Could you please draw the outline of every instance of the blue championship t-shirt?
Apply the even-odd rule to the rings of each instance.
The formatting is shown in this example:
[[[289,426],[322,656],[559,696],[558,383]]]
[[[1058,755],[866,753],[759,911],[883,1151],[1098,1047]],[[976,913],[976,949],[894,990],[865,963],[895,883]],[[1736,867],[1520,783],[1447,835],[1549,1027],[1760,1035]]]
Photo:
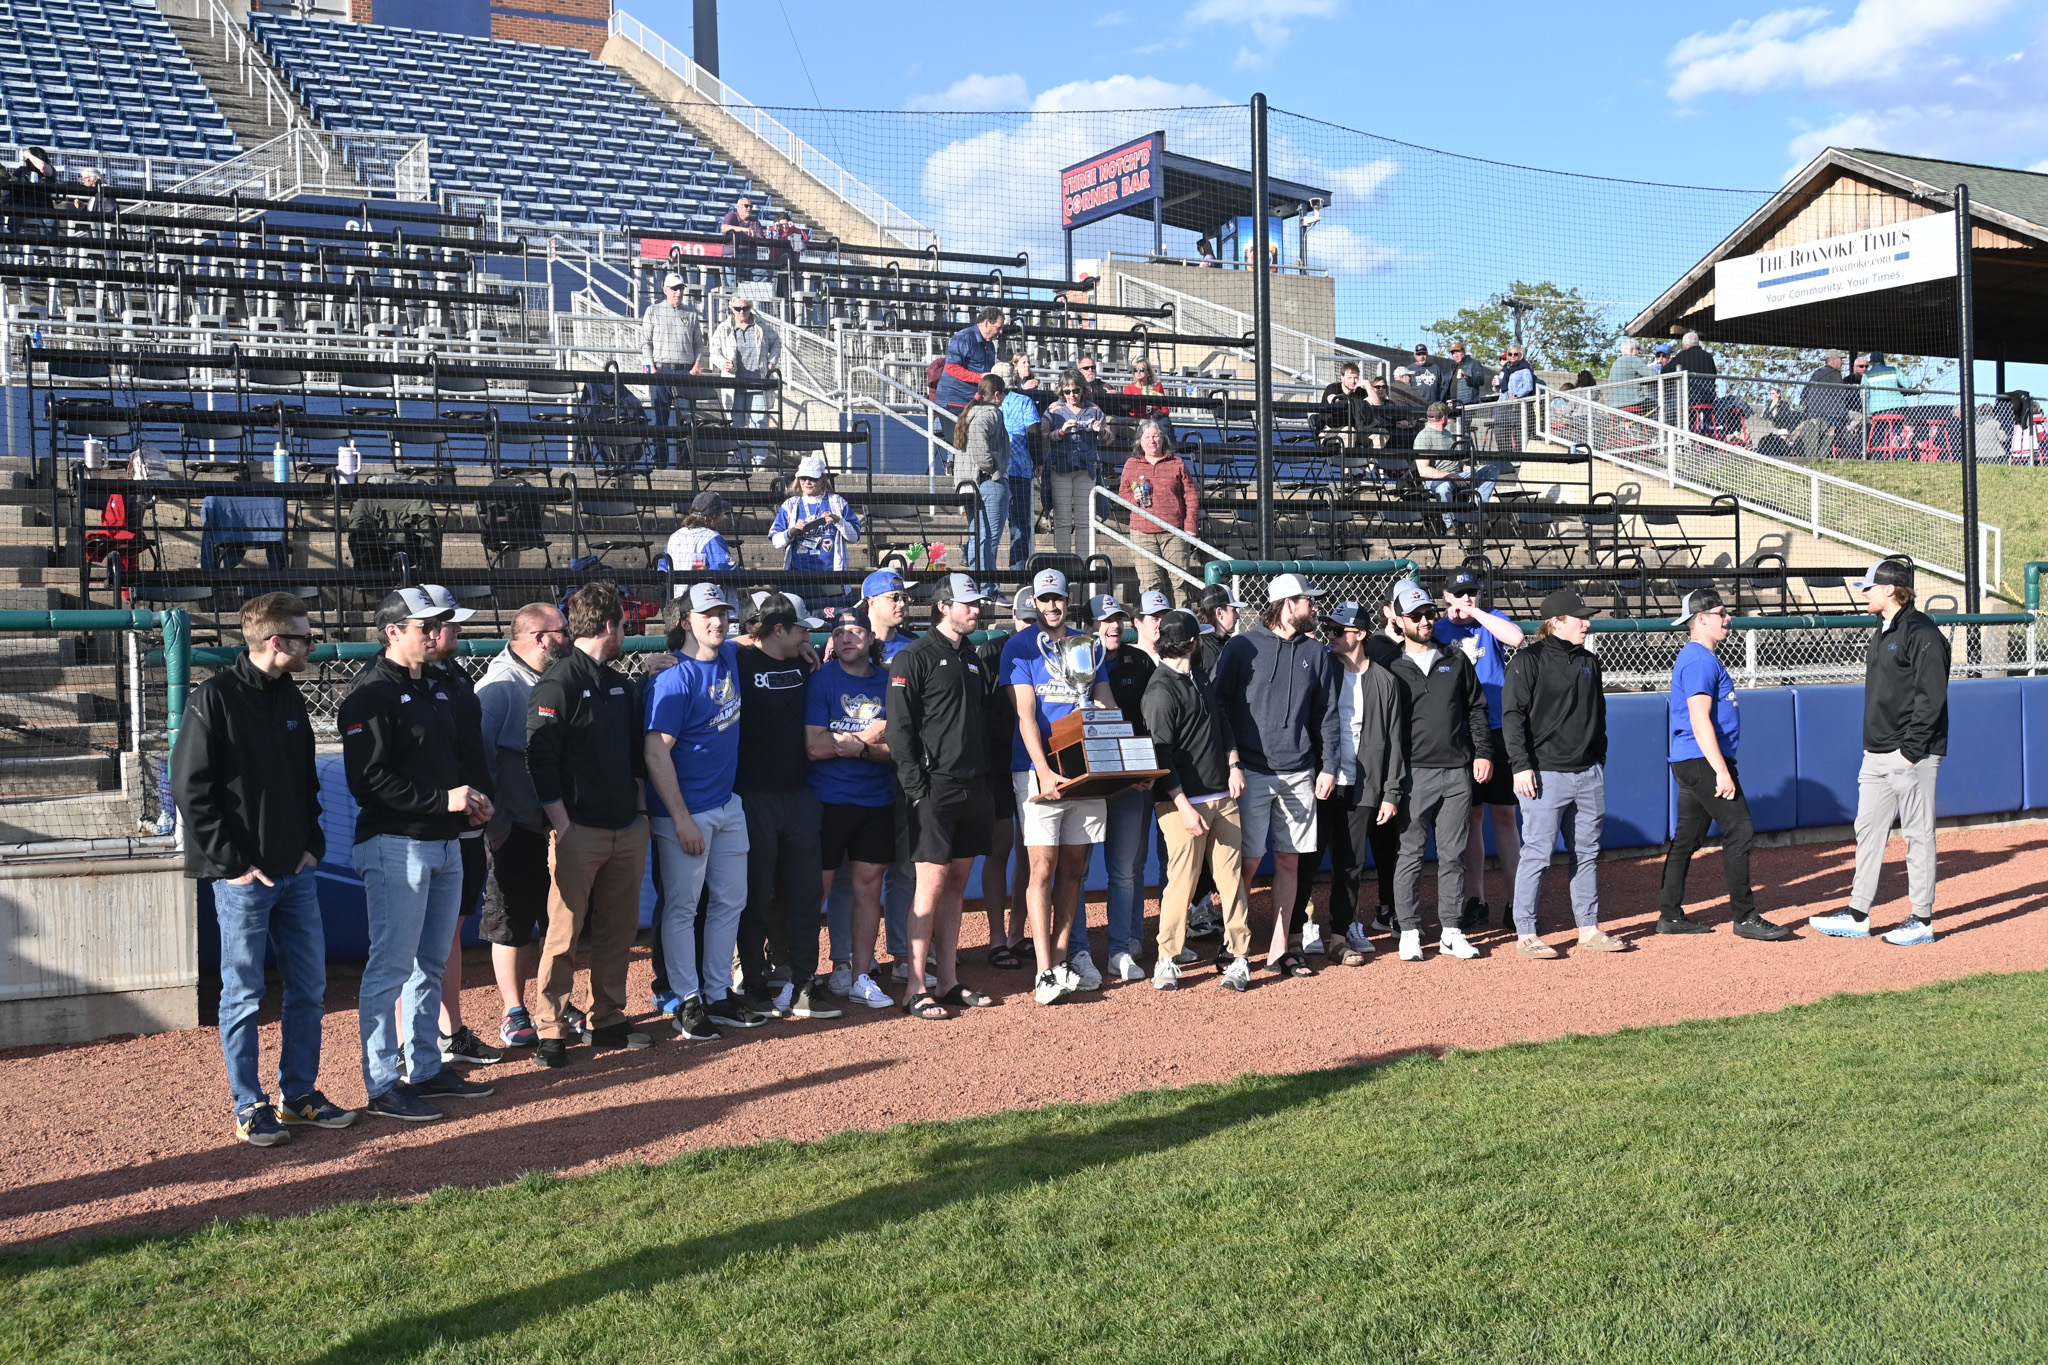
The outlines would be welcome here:
[[[701,661],[684,655],[675,665],[657,674],[647,693],[647,728],[675,736],[671,754],[681,795],[690,812],[717,810],[731,799],[738,765],[741,705],[737,677],[737,645],[727,641],[712,661]],[[670,815],[650,782],[649,811],[658,818]]]
[[[828,659],[809,680],[805,714],[805,725],[821,726],[836,734],[857,734],[884,717],[888,672],[876,667],[865,678],[852,675],[835,659]],[[808,782],[821,803],[876,807],[894,804],[894,782],[891,766],[856,757],[841,757],[811,763]]]
[[[1498,640],[1481,623],[1452,621],[1446,617],[1439,617],[1434,626],[1434,638],[1443,646],[1466,653],[1473,665],[1487,702],[1490,729],[1502,729],[1502,701],[1505,678],[1505,660]]]
[[[1041,648],[1053,649],[1053,643],[1036,624],[1012,636],[1002,651],[999,674],[1003,686],[1025,684],[1032,687],[1036,700],[1035,712],[1041,741],[1049,744],[1052,722],[1080,708],[1086,697],[1061,676]],[[1029,772],[1033,766],[1020,732],[1013,734],[1011,772]],[[1102,657],[1095,675],[1096,682],[1108,680],[1108,659]]]
[[[1674,666],[1670,696],[1671,731],[1668,752],[1671,763],[1704,757],[1693,727],[1689,699],[1701,694],[1713,698],[1712,716],[1715,735],[1723,756],[1733,758],[1737,749],[1740,722],[1733,679],[1712,650],[1696,642],[1689,642],[1680,652]]]

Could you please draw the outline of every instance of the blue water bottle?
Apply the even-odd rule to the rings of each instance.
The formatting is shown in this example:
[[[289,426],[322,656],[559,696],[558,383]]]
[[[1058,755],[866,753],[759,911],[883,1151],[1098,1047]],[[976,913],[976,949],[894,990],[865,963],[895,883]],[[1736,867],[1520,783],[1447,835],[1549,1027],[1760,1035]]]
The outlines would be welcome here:
[[[290,481],[291,473],[289,452],[284,442],[280,440],[274,448],[272,455],[272,482],[282,484]]]

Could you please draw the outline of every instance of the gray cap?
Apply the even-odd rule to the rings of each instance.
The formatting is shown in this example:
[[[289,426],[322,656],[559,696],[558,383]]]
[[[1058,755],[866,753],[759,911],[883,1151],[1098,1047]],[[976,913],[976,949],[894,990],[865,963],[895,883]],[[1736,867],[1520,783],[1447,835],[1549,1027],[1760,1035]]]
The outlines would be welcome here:
[[[1682,603],[1681,612],[1672,624],[1684,626],[1696,615],[1717,610],[1723,606],[1723,600],[1716,590],[1710,588],[1693,590],[1686,595]]]
[[[726,514],[732,511],[731,503],[719,494],[709,489],[698,493],[692,501],[689,509],[691,513],[705,516]]]
[[[1163,592],[1152,590],[1141,594],[1139,609],[1139,615],[1149,616],[1175,609],[1172,600]]]
[[[1069,586],[1067,576],[1058,569],[1048,568],[1039,571],[1033,578],[1031,588],[1034,599],[1041,597],[1054,596],[1065,598],[1069,596]]]
[[[453,621],[459,623],[469,620],[477,614],[475,610],[461,607],[457,602],[450,590],[440,584],[422,584],[419,589],[440,610],[449,612]]]
[[[1227,607],[1240,610],[1247,608],[1249,604],[1239,599],[1228,584],[1219,583],[1210,585],[1204,589],[1198,600],[1198,606],[1205,609],[1217,609]]]
[[[435,604],[421,588],[406,587],[396,589],[380,602],[375,617],[375,623],[378,629],[409,619],[437,620],[449,615],[449,609]]]
[[[725,588],[720,585],[711,583],[696,583],[688,589],[688,608],[691,612],[704,613],[719,609],[734,610],[734,603]]]
[[[1397,584],[1393,593],[1393,604],[1397,614],[1406,616],[1424,608],[1434,609],[1435,602],[1432,596],[1418,583],[1411,579],[1404,579]]]
[[[1089,600],[1087,606],[1088,616],[1091,621],[1100,622],[1115,616],[1129,617],[1130,613],[1116,597],[1110,594],[1097,594]]]
[[[1014,595],[1012,607],[1014,619],[1020,623],[1034,622],[1038,620],[1038,613],[1029,587],[1020,587]]]
[[[747,617],[763,624],[798,624],[809,630],[821,630],[826,623],[821,619],[808,614],[804,600],[795,593],[760,591],[752,595],[752,610]]]
[[[1372,626],[1369,614],[1356,602],[1342,602],[1319,614],[1324,620],[1341,628],[1351,629],[1370,630]]]
[[[1853,582],[1850,586],[1860,591],[1878,585],[1902,586],[1911,587],[1914,580],[1913,565],[1908,561],[1893,556],[1873,563],[1863,577]]]
[[[935,597],[936,601],[960,604],[973,603],[989,600],[988,596],[970,574],[956,572],[945,575],[939,582]]]

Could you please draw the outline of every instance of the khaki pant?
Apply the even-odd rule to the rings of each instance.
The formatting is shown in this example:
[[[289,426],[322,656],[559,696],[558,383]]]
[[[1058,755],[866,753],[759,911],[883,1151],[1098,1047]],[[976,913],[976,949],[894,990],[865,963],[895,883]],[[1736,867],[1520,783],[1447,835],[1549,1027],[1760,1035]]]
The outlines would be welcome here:
[[[1875,901],[1891,830],[1896,819],[1905,845],[1908,891],[1912,914],[1924,919],[1932,919],[1937,883],[1936,796],[1940,758],[1931,754],[1912,764],[1899,752],[1872,753],[1865,751],[1859,772],[1859,800],[1855,822],[1856,854],[1849,909],[1867,915]]]
[[[1159,591],[1172,601],[1185,600],[1191,596],[1184,580],[1179,580],[1163,565],[1141,553],[1134,556],[1139,592]],[[1192,547],[1179,537],[1168,533],[1133,530],[1131,538],[1138,551],[1147,551],[1177,568],[1192,569]]]
[[[1250,945],[1249,913],[1242,872],[1242,839],[1237,800],[1227,797],[1196,806],[1209,824],[1209,833],[1198,837],[1188,834],[1177,806],[1171,803],[1155,804],[1159,826],[1167,846],[1166,889],[1162,892],[1158,942],[1161,961],[1171,961],[1185,946],[1187,916],[1200,870],[1206,862],[1212,872],[1225,920],[1225,943],[1234,957],[1247,955]]]
[[[625,1021],[628,959],[638,928],[640,898],[649,841],[649,821],[641,814],[628,828],[613,830],[572,824],[566,833],[550,835],[548,929],[536,975],[538,1002],[534,1020],[541,1038],[564,1038],[563,1013],[573,991],[577,945],[588,920],[590,935],[590,1028],[600,1028]]]

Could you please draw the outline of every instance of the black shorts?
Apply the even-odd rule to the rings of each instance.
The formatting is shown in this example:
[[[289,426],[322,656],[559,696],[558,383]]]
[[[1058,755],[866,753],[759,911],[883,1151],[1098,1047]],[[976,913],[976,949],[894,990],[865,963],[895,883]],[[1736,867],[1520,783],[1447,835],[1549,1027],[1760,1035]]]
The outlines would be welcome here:
[[[1486,783],[1472,782],[1472,801],[1475,807],[1480,804],[1510,808],[1518,805],[1518,799],[1513,788],[1513,777],[1508,760],[1502,730],[1494,728],[1491,732],[1492,754],[1492,775]]]
[[[896,860],[895,804],[883,806],[826,803],[822,804],[821,865],[822,870],[836,870],[845,860],[885,866]]]
[[[479,928],[480,939],[493,944],[514,947],[525,946],[544,936],[551,882],[549,836],[514,826],[503,844],[490,852],[490,870]]]
[[[934,777],[925,798],[910,807],[910,830],[913,862],[939,864],[988,854],[991,846],[993,816],[987,781],[978,779],[965,783],[943,777]]]
[[[465,916],[479,912],[485,888],[488,860],[487,835],[480,831],[475,837],[459,839],[463,871],[460,906],[460,915]]]
[[[991,799],[992,819],[998,821],[1012,820],[1017,812],[1014,786],[1009,773],[1005,772],[997,775],[990,780],[988,785]]]

